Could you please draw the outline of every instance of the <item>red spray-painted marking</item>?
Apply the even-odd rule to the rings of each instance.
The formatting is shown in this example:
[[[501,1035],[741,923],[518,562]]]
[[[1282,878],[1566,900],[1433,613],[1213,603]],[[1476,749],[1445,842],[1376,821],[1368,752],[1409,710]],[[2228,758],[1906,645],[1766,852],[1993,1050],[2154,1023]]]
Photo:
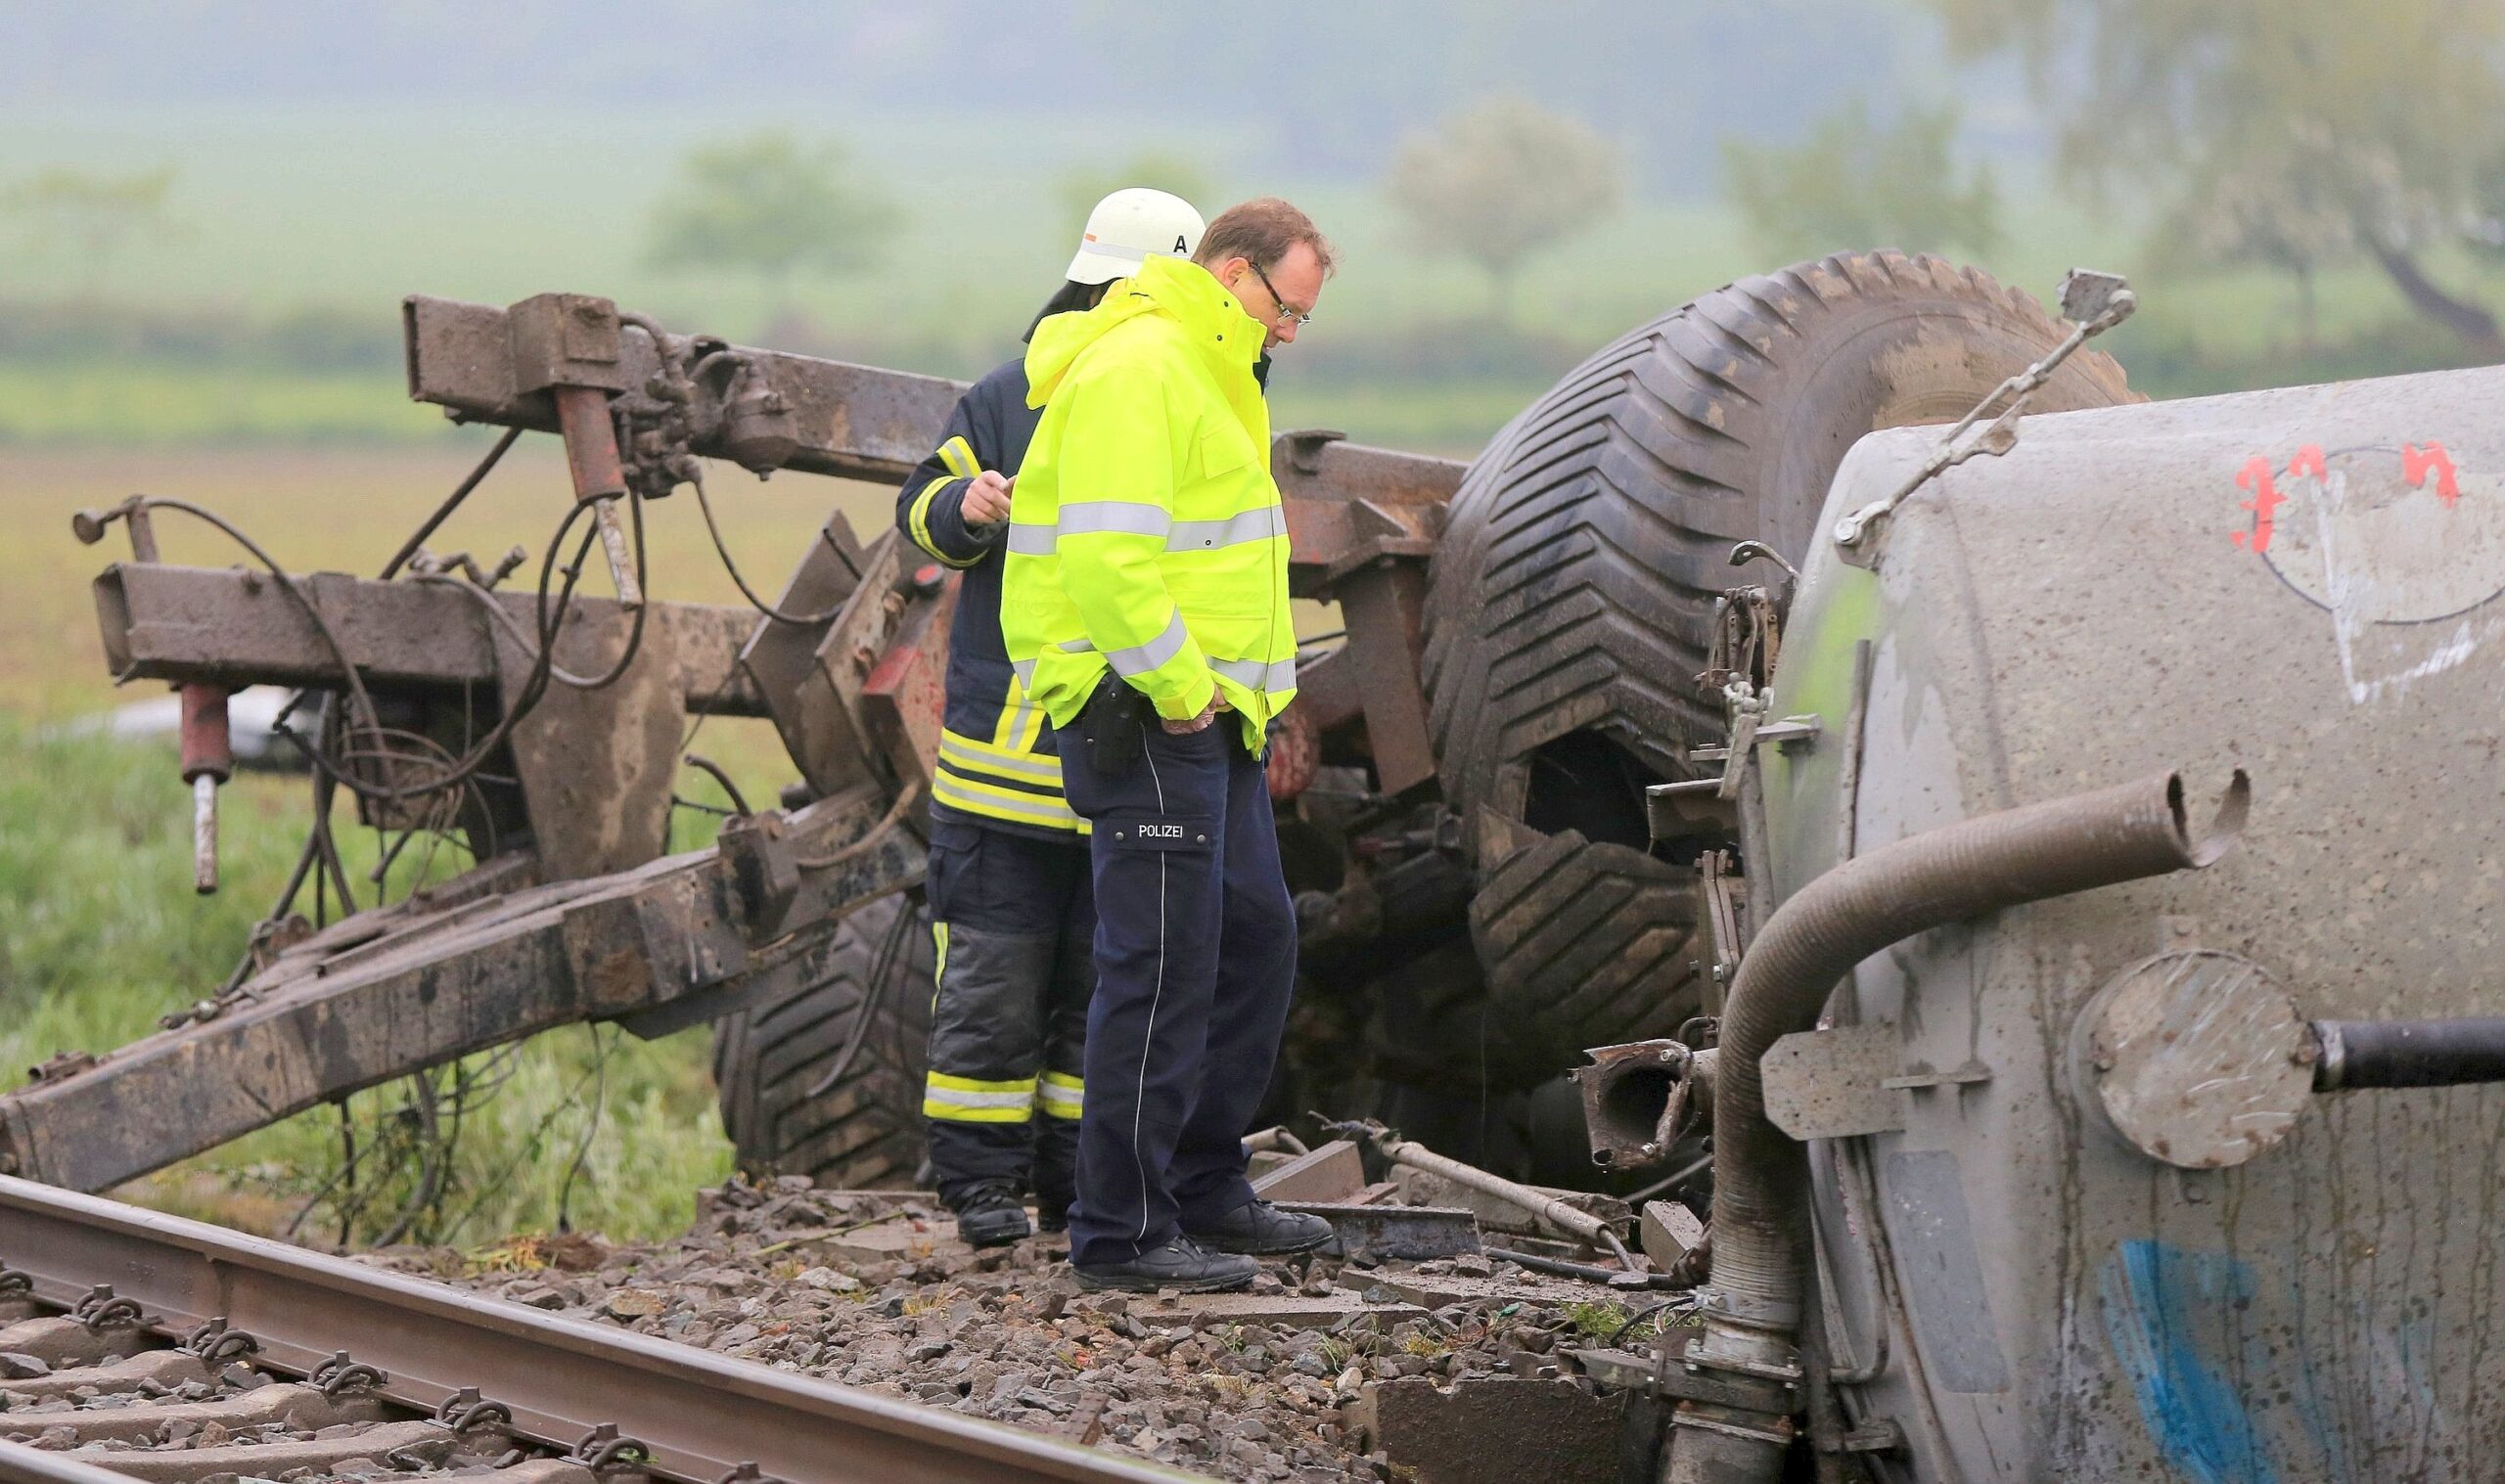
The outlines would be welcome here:
[[[2404,477],[2413,487],[2424,488],[2428,474],[2433,472],[2437,479],[2436,492],[2446,509],[2454,508],[2459,497],[2455,468],[2442,444],[2432,441],[2424,445],[2408,444],[2401,449]]]
[[[2319,445],[2307,444],[2300,447],[2289,466],[2288,476],[2293,478],[2308,473],[2318,481],[2327,479],[2327,472],[2323,453]]]
[[[2254,522],[2250,532],[2240,531],[2232,533],[2234,545],[2257,553],[2266,553],[2273,534],[2275,510],[2285,499],[2275,489],[2272,464],[2266,457],[2257,455],[2248,462],[2236,478],[2236,485],[2251,492],[2252,498],[2240,504],[2240,508],[2253,513]],[[2320,460],[2319,450],[2312,450],[2317,468]]]

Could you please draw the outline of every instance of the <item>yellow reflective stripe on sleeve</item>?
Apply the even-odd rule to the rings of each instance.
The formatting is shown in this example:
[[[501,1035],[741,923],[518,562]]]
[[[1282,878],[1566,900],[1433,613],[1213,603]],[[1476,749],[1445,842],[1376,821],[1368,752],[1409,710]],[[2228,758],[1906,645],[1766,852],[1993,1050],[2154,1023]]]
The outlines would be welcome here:
[[[958,476],[949,474],[949,478],[935,478],[922,487],[921,496],[915,496],[912,511],[912,536],[914,543],[945,565],[955,568],[968,568],[983,559],[979,550],[969,558],[956,558],[939,550],[939,543],[932,540],[932,501]]]
[[[926,1097],[922,1111],[926,1117],[934,1120],[976,1123],[1020,1123],[1032,1121],[1033,1112],[1032,1105],[969,1107],[942,1101],[935,1095]]]
[[[944,467],[948,468],[954,477],[971,479],[982,472],[967,439],[960,435],[950,437],[937,449],[937,455]]]
[[[1035,1079],[982,1080],[933,1071],[927,1074],[924,1112],[930,1118],[970,1122],[1019,1122],[1030,1119],[1036,1085]]]
[[[1083,1100],[1083,1083],[1080,1077],[1047,1071],[1039,1083],[1038,1102],[1047,1115],[1069,1119],[1080,1118]]]
[[[970,1095],[1032,1093],[1037,1084],[1035,1077],[995,1080],[974,1079],[933,1070],[926,1073],[927,1088]]]

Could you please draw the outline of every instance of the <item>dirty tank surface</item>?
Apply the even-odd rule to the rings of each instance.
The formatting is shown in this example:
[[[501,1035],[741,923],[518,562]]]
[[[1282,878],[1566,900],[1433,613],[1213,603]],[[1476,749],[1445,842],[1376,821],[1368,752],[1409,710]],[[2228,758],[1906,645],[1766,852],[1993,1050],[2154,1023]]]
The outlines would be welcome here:
[[[2232,1021],[2174,996],[2181,1037],[2216,1039],[2218,1075],[2250,1102],[2252,1141],[2210,1146],[2185,1169],[2124,1144],[2088,1095],[2095,1056],[2072,1031],[2097,992],[2160,953],[2235,955],[2284,990],[2303,1016],[2372,1019],[2494,1013],[2505,697],[2505,370],[2489,369],[2028,418],[2013,454],[1964,465],[1917,493],[1879,528],[1874,569],[1846,563],[1827,530],[1913,471],[1936,434],[1888,431],[1863,440],[1839,472],[1794,610],[1772,712],[1819,719],[1816,742],[1766,758],[1778,893],[1787,896],[1843,857],[1972,816],[2182,768],[2197,829],[2237,767],[2253,777],[2252,817],[2235,851],[2209,870],[2090,893],[1924,934],[1865,963],[1836,1000],[1835,1018],[1893,1025],[1902,1056],[1901,1129],[1818,1143],[1820,1238],[1845,1368],[1879,1363],[1876,1379],[1845,1389],[1857,1415],[1894,1417],[1911,1449],[1888,1476],[1912,1479],[2467,1480],[2494,1477],[2505,1443],[2505,1355],[2490,1343],[2505,1287],[2495,1236],[2504,1207],[2505,1089],[2477,1087],[2300,1096],[2290,1120],[2285,1078]],[[2220,1089],[2183,1086],[2186,1108]]]

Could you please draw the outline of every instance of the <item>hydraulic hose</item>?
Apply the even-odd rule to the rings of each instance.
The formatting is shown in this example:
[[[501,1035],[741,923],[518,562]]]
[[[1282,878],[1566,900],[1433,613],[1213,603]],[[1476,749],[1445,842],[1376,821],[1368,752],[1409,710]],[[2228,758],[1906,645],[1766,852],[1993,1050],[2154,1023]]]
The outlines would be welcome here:
[[[1812,1028],[1836,984],[1861,961],[1902,939],[1962,919],[2092,888],[2211,864],[2230,847],[2248,809],[2249,782],[2239,769],[2209,829],[2197,838],[2188,832],[2178,773],[1973,819],[1899,841],[1850,861],[1811,882],[1775,912],[1752,944],[1734,979],[1721,1028],[1715,1102],[1714,1286],[1719,1301],[1707,1311],[1708,1339],[1699,1357],[1786,1365],[1800,1323],[1808,1249],[1808,1174],[1805,1147],[1773,1126],[1764,1112],[1759,1060],[1780,1036]]]
[[[2465,1017],[2446,1019],[2381,1021],[2312,1021],[2318,1052],[2315,1090],[2424,1088],[2505,1081],[2505,1017]]]

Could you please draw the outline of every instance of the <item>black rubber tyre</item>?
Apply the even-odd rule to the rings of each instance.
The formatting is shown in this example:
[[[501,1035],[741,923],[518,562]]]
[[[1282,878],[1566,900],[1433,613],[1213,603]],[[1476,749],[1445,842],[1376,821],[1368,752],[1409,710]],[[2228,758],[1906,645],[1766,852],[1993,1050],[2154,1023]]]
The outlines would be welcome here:
[[[1544,835],[1536,876],[1570,887],[1529,894],[1530,863],[1480,858],[1482,887],[1515,893],[1472,917],[1497,1022],[1552,1048],[1641,1038],[1695,1005],[1694,953],[1662,933],[1664,889],[1648,866],[1642,787],[1681,776],[1674,744],[1719,740],[1720,704],[1699,689],[1715,597],[1741,583],[1783,584],[1773,567],[1730,568],[1726,556],[1738,540],[1762,539],[1799,563],[1838,465],[1856,438],[1879,427],[1952,421],[2067,333],[2031,297],[1936,258],[1881,251],[1839,255],[1724,287],[1625,336],[1585,362],[1503,430],[1464,476],[1431,570],[1424,678],[1445,799],[1468,822],[1482,808]],[[2073,355],[2033,400],[2040,412],[2109,405],[2131,398],[2119,367],[2104,354]],[[1571,941],[1581,945],[1567,967],[1538,946]],[[1581,852],[1558,847],[1571,831],[1582,836]]]
[[[915,1185],[926,1152],[921,1108],[933,992],[934,942],[919,905],[893,895],[855,911],[818,950],[805,987],[716,1022],[713,1062],[722,1118],[743,1169],[754,1174],[806,1175],[821,1187],[844,1189],[905,1188]],[[821,1094],[808,1096],[860,1028],[865,996],[882,956],[888,958],[884,986],[876,988],[861,1045],[843,1077]]]
[[[1489,871],[1469,908],[1472,941],[1485,971],[1494,1013],[1537,1068],[1552,1070],[1577,1064],[1590,1047],[1670,1036],[1701,1008],[1701,975],[1708,947],[1697,933],[1698,873],[1621,844],[1590,841],[1570,830],[1511,854]]]

